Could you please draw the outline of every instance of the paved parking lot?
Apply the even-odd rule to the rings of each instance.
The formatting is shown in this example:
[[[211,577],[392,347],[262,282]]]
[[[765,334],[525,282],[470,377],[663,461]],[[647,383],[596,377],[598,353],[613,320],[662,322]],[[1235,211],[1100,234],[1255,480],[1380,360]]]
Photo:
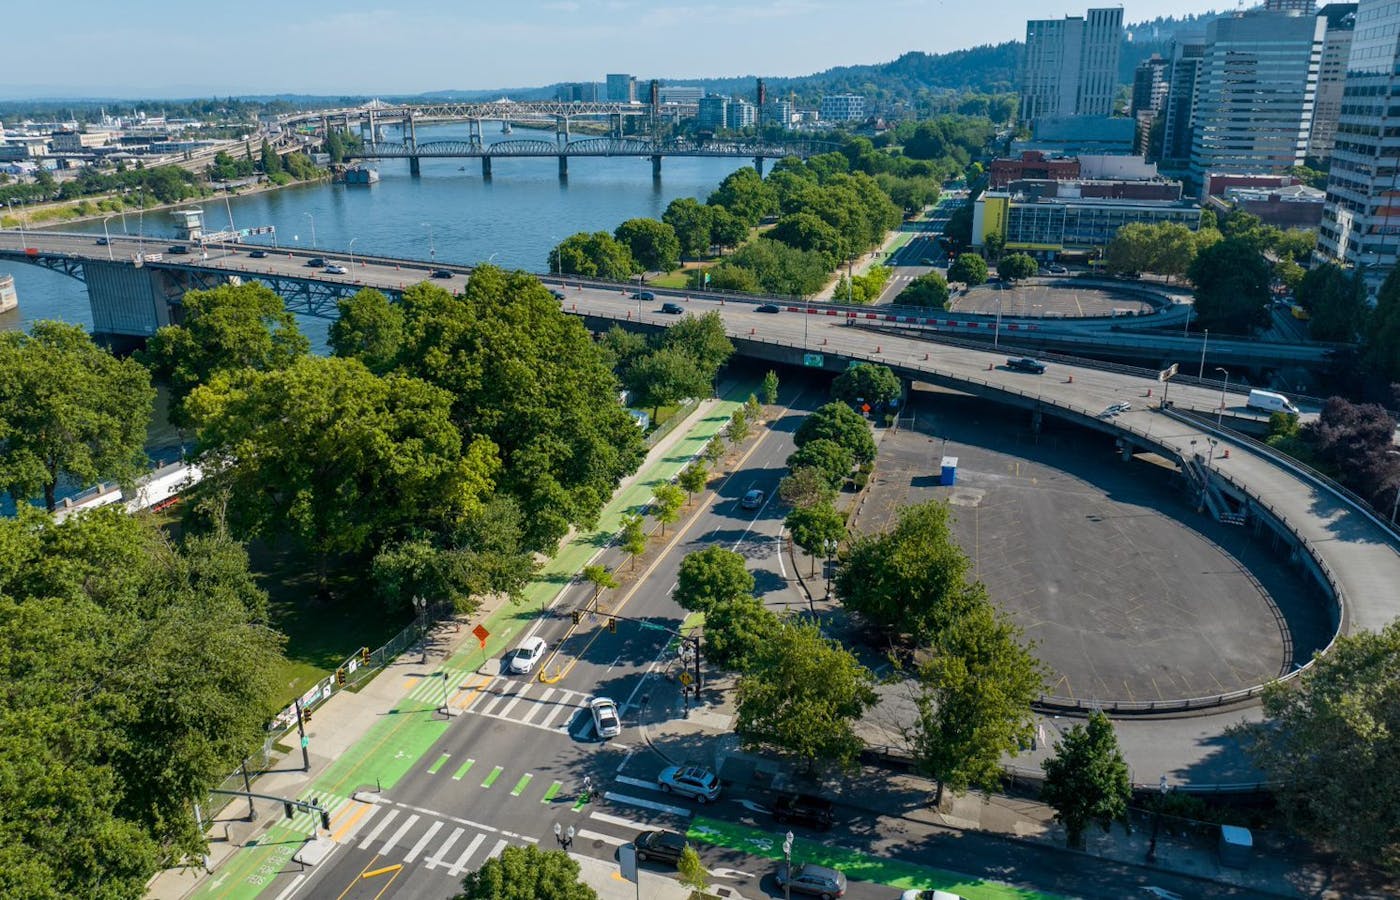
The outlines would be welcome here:
[[[1327,622],[1320,606],[1274,552],[1249,538],[1242,529],[1224,526],[1192,510],[1173,470],[1147,456],[1121,463],[1109,437],[1047,419],[1038,441],[1030,432],[1029,414],[943,391],[919,390],[913,401],[914,426],[885,436],[871,489],[855,526],[860,532],[884,528],[902,505],[940,497],[953,505],[954,531],[992,597],[1038,644],[1037,652],[1053,672],[1050,694],[1083,699],[1144,701],[1209,696],[1254,685],[1288,670],[1327,640]],[[944,454],[959,457],[957,485],[937,486],[938,462]]]
[[[1065,277],[1044,277],[1004,288],[999,284],[985,284],[952,295],[949,306],[952,311],[995,315],[999,298],[1003,316],[1030,317],[1075,317],[1112,315],[1117,310],[1125,310],[1127,315],[1144,314],[1152,311],[1151,305],[1127,293],[1118,293],[1100,286],[1088,287],[1077,279]]]

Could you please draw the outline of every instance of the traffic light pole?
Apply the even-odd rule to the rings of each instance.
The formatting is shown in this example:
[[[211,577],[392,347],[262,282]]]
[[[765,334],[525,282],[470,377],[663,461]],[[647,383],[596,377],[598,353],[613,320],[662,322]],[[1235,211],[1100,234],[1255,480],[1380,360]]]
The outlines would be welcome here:
[[[299,737],[303,760],[303,772],[309,771],[309,763],[308,740],[305,733],[304,722],[306,714],[303,709],[299,699],[294,702],[296,714]]]
[[[305,801],[247,791],[235,791],[219,789],[210,790],[210,794],[247,797],[251,805],[253,799],[263,799],[283,803],[287,819],[293,817],[292,809],[297,808],[319,814],[321,827],[329,831],[330,827],[329,813],[320,804],[319,799],[315,798],[309,801]]]
[[[659,625],[646,619],[617,615],[610,615],[608,626],[610,631],[615,633],[617,621],[621,621],[634,623],[645,629],[663,631],[690,645],[691,653],[694,659],[694,685],[695,695],[698,701],[701,679],[700,658],[701,640],[698,635],[687,635],[678,630]]]

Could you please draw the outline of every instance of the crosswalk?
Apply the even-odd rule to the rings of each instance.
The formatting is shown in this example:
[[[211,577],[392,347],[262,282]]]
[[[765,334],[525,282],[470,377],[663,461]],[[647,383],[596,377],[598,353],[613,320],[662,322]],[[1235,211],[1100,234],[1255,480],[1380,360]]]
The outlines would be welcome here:
[[[551,732],[567,734],[575,724],[575,717],[585,710],[590,694],[547,685],[530,676],[490,676],[448,670],[448,701],[454,711],[506,721]],[[440,706],[443,695],[442,678],[435,677],[427,679],[415,686],[410,695],[412,699]]]

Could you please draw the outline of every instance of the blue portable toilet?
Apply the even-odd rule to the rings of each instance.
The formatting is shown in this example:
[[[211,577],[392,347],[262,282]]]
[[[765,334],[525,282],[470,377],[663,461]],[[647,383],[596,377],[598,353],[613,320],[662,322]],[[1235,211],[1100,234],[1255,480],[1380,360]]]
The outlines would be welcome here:
[[[940,486],[953,486],[956,481],[958,458],[951,456],[943,456],[941,463],[941,467]]]
[[[1218,849],[1221,865],[1239,869],[1248,868],[1251,862],[1253,846],[1252,833],[1248,828],[1226,825],[1222,825]]]

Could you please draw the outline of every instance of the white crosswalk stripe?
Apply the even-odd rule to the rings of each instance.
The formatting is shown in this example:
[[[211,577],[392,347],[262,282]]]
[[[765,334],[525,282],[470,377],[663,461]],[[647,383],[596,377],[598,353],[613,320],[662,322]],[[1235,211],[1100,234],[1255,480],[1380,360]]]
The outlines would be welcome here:
[[[461,827],[456,827],[447,839],[434,854],[425,860],[425,867],[430,870],[446,863],[446,856],[459,838],[465,833],[465,829]]]
[[[404,858],[404,862],[413,862],[426,847],[427,845],[443,826],[443,822],[434,822],[425,834],[418,841]]]
[[[460,708],[464,712],[510,722],[557,733],[567,733],[577,714],[584,709],[588,694],[560,688],[545,688],[536,692],[539,682],[532,680],[510,680],[497,676],[481,687]]]
[[[363,850],[368,848],[379,836],[385,829],[399,815],[399,810],[391,809],[386,814],[385,818],[381,819],[374,829],[368,834],[358,846],[358,849]]]
[[[392,848],[396,846],[403,837],[421,817],[412,814],[392,836],[388,838],[379,851],[379,856],[387,856]]]
[[[501,854],[508,845],[508,842],[504,839],[499,839],[486,858],[487,860],[495,858]]]
[[[485,835],[477,834],[463,851],[454,864],[449,868],[448,872],[449,876],[454,878],[460,875],[469,859],[485,840]]]

